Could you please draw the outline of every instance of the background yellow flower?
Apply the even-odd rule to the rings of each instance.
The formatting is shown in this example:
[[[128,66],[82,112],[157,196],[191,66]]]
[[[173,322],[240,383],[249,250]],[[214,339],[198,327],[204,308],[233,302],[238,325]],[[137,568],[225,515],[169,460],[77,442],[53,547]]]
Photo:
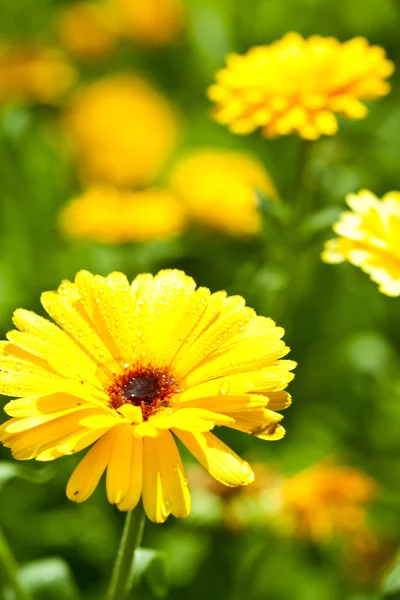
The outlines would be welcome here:
[[[106,182],[118,185],[130,185],[146,183],[154,178],[163,165],[175,143],[177,135],[177,123],[175,113],[165,98],[144,80],[137,76],[127,75],[117,75],[94,83],[83,89],[73,98],[65,116],[65,125],[76,147],[77,154],[81,161],[82,173],[85,180]]]
[[[65,235],[71,238],[88,238],[107,243],[121,243],[147,241],[169,238],[182,232],[185,225],[186,217],[182,205],[173,194],[167,191],[156,189],[135,192],[107,187],[97,187],[88,188],[83,194],[69,202],[63,209],[60,215],[60,225]]]
[[[218,123],[227,124],[233,133],[248,134],[259,128],[266,137],[271,138],[296,132],[305,139],[317,139],[321,134],[332,135],[336,133],[338,126],[335,113],[354,119],[364,118],[368,108],[360,101],[378,98],[388,93],[391,86],[384,80],[394,72],[394,64],[386,58],[385,51],[378,46],[370,46],[365,38],[358,37],[343,43],[332,37],[311,36],[307,39],[296,33],[288,33],[280,40],[269,45],[252,48],[245,56],[230,54],[227,59],[227,67],[216,74],[216,84],[209,87],[209,98],[217,104],[213,114]]]
[[[339,263],[347,261],[360,268],[369,275],[371,279],[379,285],[379,291],[390,296],[400,296],[400,192],[389,192],[382,199],[378,199],[374,194],[367,190],[363,190],[356,194],[349,194],[345,200],[353,212],[342,212],[339,221],[332,227],[339,237],[326,243],[325,250],[322,255],[324,261],[330,263]]]
[[[238,235],[255,234],[260,230],[260,219],[256,204],[256,190],[260,191],[269,198],[275,199],[277,195],[274,185],[263,164],[250,154],[234,151],[211,149],[199,149],[181,159],[175,166],[170,176],[170,183],[171,187],[183,201],[194,221],[214,229]]]

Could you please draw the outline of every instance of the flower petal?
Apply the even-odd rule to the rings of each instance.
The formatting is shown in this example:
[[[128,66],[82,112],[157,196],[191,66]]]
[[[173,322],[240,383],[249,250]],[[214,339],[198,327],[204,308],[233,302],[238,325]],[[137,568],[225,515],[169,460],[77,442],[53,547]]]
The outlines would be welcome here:
[[[132,468],[131,463],[132,447],[133,443],[132,426],[128,424],[115,427],[115,440],[111,452],[108,464],[106,479],[106,488],[108,501],[112,504],[118,504],[126,495],[129,489],[131,478],[131,472]]]
[[[129,476],[129,483],[127,491],[125,495],[117,505],[119,510],[124,511],[133,510],[139,502],[142,491],[143,481],[143,441],[142,437],[132,436],[131,463]]]

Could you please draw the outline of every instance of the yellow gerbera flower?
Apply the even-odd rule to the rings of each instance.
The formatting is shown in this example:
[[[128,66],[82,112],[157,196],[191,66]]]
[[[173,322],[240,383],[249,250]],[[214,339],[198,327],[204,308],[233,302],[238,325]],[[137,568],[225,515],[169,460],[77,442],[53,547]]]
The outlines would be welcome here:
[[[89,59],[102,57],[108,54],[117,42],[117,34],[115,20],[111,10],[104,4],[89,2],[80,2],[63,9],[57,16],[57,21],[56,25],[61,42],[66,49],[80,57]]]
[[[109,0],[110,8],[113,9],[118,20],[120,30],[121,34],[136,41],[141,44],[156,46],[166,45],[176,39],[181,30],[184,19],[182,0]]]
[[[284,332],[270,319],[255,315],[240,296],[227,297],[225,292],[210,293],[207,288],[196,288],[195,282],[181,271],[165,270],[154,277],[148,274],[139,275],[131,285],[122,273],[113,273],[104,278],[81,270],[73,283],[64,281],[56,292],[44,292],[41,303],[57,325],[29,311],[17,309],[13,320],[19,331],[11,331],[1,346],[0,367],[0,393],[21,397],[8,403],[4,409],[12,418],[0,427],[0,439],[6,447],[10,447],[15,458],[46,461],[77,452],[95,443],[71,475],[66,493],[72,501],[82,502],[92,494],[105,470],[108,500],[122,510],[133,509],[142,495],[145,510],[151,520],[162,523],[170,513],[178,517],[185,517],[190,512],[190,496],[185,473],[175,441],[175,435],[217,480],[229,486],[245,485],[253,481],[253,473],[249,465],[210,432],[218,424],[248,433],[265,440],[278,440],[285,434],[276,411],[290,404],[289,394],[283,390],[292,378],[293,361],[279,360],[289,352],[281,338]]]
[[[326,463],[320,463],[286,480],[282,488],[282,514],[287,516],[290,520],[293,530],[297,535],[311,539],[316,542],[324,542],[336,535],[347,534],[362,536],[368,531],[366,520],[367,513],[366,504],[375,497],[377,490],[375,481],[358,469],[346,466],[342,466]]]
[[[106,243],[123,243],[164,239],[177,235],[183,231],[186,220],[185,212],[181,204],[172,193],[163,190],[153,189],[134,192],[127,190],[118,190],[114,188],[96,186],[88,189],[80,196],[69,202],[62,210],[60,214],[60,224],[63,231],[69,238],[89,238]]]
[[[51,104],[55,103],[68,89],[75,79],[75,71],[67,62],[62,52],[56,49],[27,43],[25,44],[15,44],[7,46],[0,46],[0,103],[8,102],[23,101]]]
[[[394,72],[394,64],[386,58],[385,50],[378,46],[370,46],[365,38],[358,37],[343,43],[331,37],[326,38],[316,35],[305,39],[297,33],[289,33],[280,40],[269,45],[252,48],[245,56],[233,54],[228,56],[227,67],[217,73],[217,83],[209,88],[209,96],[217,105],[214,115],[217,122],[228,125],[233,133],[248,134],[260,127],[264,136],[271,138],[296,132],[304,139],[316,139],[323,134],[332,135],[336,133],[338,126],[335,113],[357,120],[366,116],[368,108],[360,101],[378,98],[387,94],[391,87],[384,80]]]
[[[353,212],[343,212],[333,228],[339,237],[326,243],[325,250],[322,255],[324,261],[330,263],[340,263],[347,260],[352,264],[359,267],[369,275],[371,279],[379,285],[379,291],[390,296],[400,296],[400,192],[389,192],[380,200],[369,191],[363,190],[356,194],[349,194],[345,200]]]
[[[175,113],[166,100],[144,80],[136,76],[118,75],[94,83],[83,89],[77,94],[66,114],[65,123],[82,163],[82,173],[85,180],[110,183],[117,185],[141,185],[153,179],[163,165],[175,143],[177,134],[177,125]]]
[[[242,152],[213,149],[202,149],[185,156],[174,168],[170,177],[170,184],[172,188],[183,201],[193,219],[198,222],[211,228],[238,235],[255,234],[260,230],[260,218],[256,204],[256,189],[270,198],[277,198],[277,193],[273,183],[266,169],[257,159],[250,155]]]

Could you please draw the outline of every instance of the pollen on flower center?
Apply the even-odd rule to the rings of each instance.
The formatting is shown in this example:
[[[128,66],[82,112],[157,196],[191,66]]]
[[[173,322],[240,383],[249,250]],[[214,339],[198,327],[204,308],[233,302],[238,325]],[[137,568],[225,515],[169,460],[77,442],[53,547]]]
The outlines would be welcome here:
[[[116,410],[124,404],[128,403],[141,408],[144,420],[162,408],[168,406],[170,397],[179,391],[175,378],[169,373],[167,369],[157,369],[150,367],[134,366],[130,366],[125,369],[123,374],[116,376],[112,384],[108,389],[108,393],[110,400],[110,406]]]

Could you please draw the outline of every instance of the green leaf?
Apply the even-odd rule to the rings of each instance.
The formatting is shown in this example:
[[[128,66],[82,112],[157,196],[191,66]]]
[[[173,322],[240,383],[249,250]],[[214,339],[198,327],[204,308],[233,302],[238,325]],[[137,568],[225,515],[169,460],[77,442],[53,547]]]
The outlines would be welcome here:
[[[54,471],[50,468],[33,469],[19,464],[18,462],[4,461],[0,461],[0,490],[9,481],[15,478],[21,478],[32,483],[40,484],[48,481],[52,476]]]
[[[382,589],[383,598],[393,600],[398,600],[400,597],[400,555],[397,555],[395,560],[386,574],[383,580]]]
[[[18,579],[23,589],[30,594],[32,600],[78,600],[79,596],[79,591],[75,582],[71,571],[67,563],[62,559],[58,557],[51,557],[24,564],[18,571]],[[6,589],[6,598],[11,600],[14,596],[12,590]]]
[[[152,594],[157,598],[166,598],[168,591],[167,562],[167,557],[166,553],[151,549],[140,548],[135,550],[135,556],[133,570],[131,577],[131,585],[133,588],[139,585],[144,579]]]

